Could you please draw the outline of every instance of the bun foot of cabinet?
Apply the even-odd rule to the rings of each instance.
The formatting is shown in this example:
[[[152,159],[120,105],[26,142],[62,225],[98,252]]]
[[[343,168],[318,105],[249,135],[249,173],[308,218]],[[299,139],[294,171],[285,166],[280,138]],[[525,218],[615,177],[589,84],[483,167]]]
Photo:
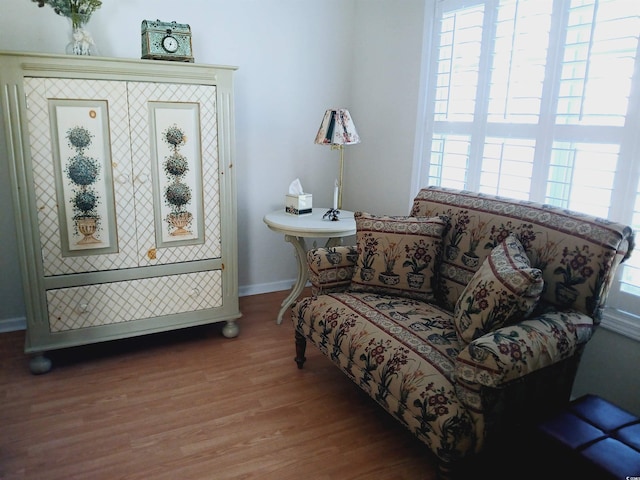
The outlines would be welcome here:
[[[32,374],[37,375],[47,373],[51,370],[52,366],[52,361],[43,354],[39,354],[31,358],[29,363],[29,367]]]
[[[239,332],[239,328],[237,324],[234,320],[229,320],[231,321],[227,321],[225,326],[223,327],[222,332],[223,336],[227,338],[233,338],[238,336]]]

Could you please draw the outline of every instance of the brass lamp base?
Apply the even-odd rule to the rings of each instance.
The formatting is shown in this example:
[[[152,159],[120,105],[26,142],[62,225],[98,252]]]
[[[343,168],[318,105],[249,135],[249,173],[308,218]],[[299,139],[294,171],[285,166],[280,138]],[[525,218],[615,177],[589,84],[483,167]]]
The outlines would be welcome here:
[[[342,194],[343,176],[344,162],[343,158],[344,154],[344,145],[340,144],[334,144],[336,145],[331,145],[331,149],[338,149],[340,152],[339,175],[338,186],[338,197],[337,208],[339,211],[342,207]]]
[[[340,210],[331,208],[331,209],[326,212],[323,216],[323,219],[329,219],[332,221],[339,221],[339,218]]]

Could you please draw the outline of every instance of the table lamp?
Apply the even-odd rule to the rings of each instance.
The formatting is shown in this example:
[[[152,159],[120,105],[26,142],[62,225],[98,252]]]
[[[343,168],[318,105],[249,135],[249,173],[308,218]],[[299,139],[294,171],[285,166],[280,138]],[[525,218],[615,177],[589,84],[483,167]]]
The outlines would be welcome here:
[[[334,196],[334,204],[332,209],[328,211],[325,215],[334,220],[338,220],[339,211],[342,207],[342,194],[344,159],[344,145],[347,145],[360,143],[360,139],[348,109],[329,109],[325,112],[322,122],[315,139],[315,144],[330,145],[332,149],[338,149],[340,152],[339,175]]]

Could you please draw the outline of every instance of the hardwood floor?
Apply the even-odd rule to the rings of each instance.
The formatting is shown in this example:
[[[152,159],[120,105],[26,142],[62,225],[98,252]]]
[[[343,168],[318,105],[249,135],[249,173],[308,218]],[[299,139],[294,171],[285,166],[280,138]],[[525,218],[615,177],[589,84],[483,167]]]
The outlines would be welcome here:
[[[52,352],[53,371],[36,377],[28,372],[28,359],[23,352],[24,332],[0,333],[0,480],[138,479],[142,480],[241,479],[315,480],[374,479],[436,479],[435,462],[426,447],[400,426],[310,344],[304,369],[298,370],[293,359],[295,354],[293,330],[288,313],[280,326],[274,322],[285,291],[241,298],[240,336],[226,340],[220,333],[221,324]]]

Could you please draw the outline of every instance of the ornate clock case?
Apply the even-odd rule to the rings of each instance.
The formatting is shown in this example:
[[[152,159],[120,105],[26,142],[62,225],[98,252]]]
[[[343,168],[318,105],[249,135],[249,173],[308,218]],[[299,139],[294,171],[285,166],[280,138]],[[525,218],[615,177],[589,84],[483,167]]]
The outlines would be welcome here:
[[[168,22],[144,20],[141,25],[141,31],[142,41],[141,48],[142,52],[141,59],[150,59],[189,62],[194,62],[192,48],[191,27],[187,24],[182,24],[174,22]]]

